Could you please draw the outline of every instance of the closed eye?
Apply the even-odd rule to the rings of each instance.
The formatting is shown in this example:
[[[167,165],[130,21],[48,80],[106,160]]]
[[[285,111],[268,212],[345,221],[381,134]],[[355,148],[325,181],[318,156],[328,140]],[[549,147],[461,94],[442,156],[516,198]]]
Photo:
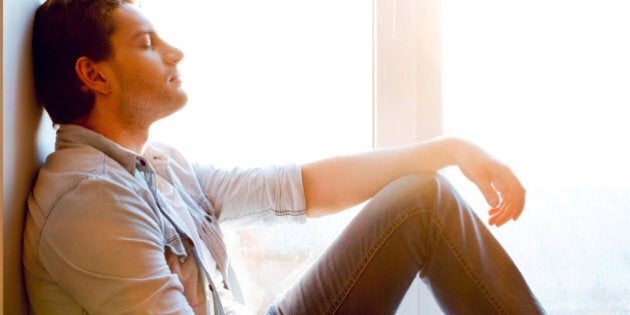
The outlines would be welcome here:
[[[155,40],[155,32],[150,30],[145,30],[147,31],[142,31],[137,33],[133,36],[134,40],[138,43],[138,46],[144,49],[150,49],[154,48]]]
[[[143,36],[141,44],[141,47],[147,49],[151,49],[154,47],[153,43],[153,39],[151,35],[149,34],[145,34],[147,35]]]

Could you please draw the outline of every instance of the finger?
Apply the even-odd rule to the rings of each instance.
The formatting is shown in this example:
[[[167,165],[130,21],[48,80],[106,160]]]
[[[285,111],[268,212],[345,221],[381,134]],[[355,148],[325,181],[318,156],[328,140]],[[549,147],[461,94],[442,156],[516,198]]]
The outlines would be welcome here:
[[[521,215],[524,209],[525,205],[525,198],[526,194],[525,189],[521,187],[520,191],[515,198],[514,205],[515,208],[513,218],[514,220],[518,220],[518,219]]]
[[[501,199],[497,191],[493,186],[493,185],[489,180],[485,180],[482,182],[480,181],[477,185],[484,197],[487,202],[491,207],[495,208],[499,207],[500,201]]]
[[[502,210],[501,209],[497,207],[498,208],[493,208],[488,211],[489,218],[488,223],[490,225],[494,225],[498,217]]]
[[[498,227],[502,225],[510,219],[512,218],[512,210],[509,202],[504,199],[500,202],[500,207],[491,210],[489,213],[491,216],[490,221],[491,225],[494,225]]]
[[[505,203],[508,207],[506,209],[509,214],[511,219],[516,220],[520,217],[524,209],[525,201],[525,191],[523,187],[517,182],[514,186],[510,188],[507,192],[502,194],[503,198],[502,198]]]
[[[501,197],[509,206],[510,213],[513,220],[517,220],[519,218],[523,211],[525,203],[525,190],[521,183],[511,170],[507,167],[506,172],[501,173],[501,174],[497,180],[493,181],[493,186],[499,193]]]
[[[497,225],[497,227],[500,221],[502,216],[506,211],[505,202],[501,202],[500,206],[496,208],[491,209],[489,212],[490,217],[489,222],[490,225]]]
[[[511,205],[509,203],[505,202],[504,203],[501,207],[501,209],[497,215],[495,217],[495,224],[498,228],[504,224],[509,221],[512,217]]]

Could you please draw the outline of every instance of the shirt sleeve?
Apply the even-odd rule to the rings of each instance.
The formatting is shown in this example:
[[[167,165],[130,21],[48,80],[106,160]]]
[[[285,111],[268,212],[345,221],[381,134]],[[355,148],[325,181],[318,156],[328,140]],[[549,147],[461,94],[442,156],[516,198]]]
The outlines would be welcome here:
[[[91,177],[84,180],[72,190],[62,196],[51,213],[43,230],[39,248],[42,265],[57,282],[65,290],[86,310],[91,314],[192,314],[193,312],[183,293],[183,287],[177,276],[170,272],[164,253],[164,242],[158,222],[149,205],[128,188],[116,184]]]
[[[230,169],[219,169],[211,166],[195,167],[203,192],[213,204],[219,220],[223,222],[237,220],[241,223],[246,223],[260,221],[286,221],[305,222],[306,208],[301,173],[301,167],[297,165],[287,165],[283,166],[272,166],[264,168],[242,169],[238,168]]]

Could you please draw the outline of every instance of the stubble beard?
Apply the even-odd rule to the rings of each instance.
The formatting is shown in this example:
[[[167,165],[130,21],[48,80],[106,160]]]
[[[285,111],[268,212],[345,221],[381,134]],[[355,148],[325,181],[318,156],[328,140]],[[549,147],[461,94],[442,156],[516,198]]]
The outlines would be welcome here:
[[[135,93],[128,91],[121,95],[131,95],[131,99],[121,99],[118,103],[118,114],[122,122],[131,130],[142,130],[147,131],[153,123],[163,118],[167,117],[183,108],[186,103],[188,98],[186,93],[182,91],[175,92],[163,90],[162,93],[152,93],[148,92],[142,93]]]

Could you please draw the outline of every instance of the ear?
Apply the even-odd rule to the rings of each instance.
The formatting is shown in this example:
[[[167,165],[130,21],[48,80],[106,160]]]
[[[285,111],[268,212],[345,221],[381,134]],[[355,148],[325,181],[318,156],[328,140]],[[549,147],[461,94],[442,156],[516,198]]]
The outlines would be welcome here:
[[[85,56],[78,58],[75,64],[75,71],[83,84],[82,89],[86,90],[86,93],[89,90],[97,94],[109,94],[111,91],[111,82],[107,81],[107,76],[104,72],[100,63],[97,63]]]

